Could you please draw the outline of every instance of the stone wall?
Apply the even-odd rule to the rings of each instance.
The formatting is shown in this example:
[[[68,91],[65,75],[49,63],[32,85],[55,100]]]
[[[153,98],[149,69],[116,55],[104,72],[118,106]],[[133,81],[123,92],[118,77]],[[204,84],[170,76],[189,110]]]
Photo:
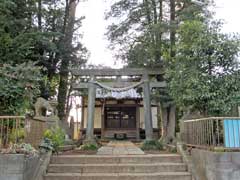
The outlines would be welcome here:
[[[23,179],[24,163],[24,155],[18,155],[4,154],[0,154],[0,180],[25,180]]]
[[[43,154],[40,156],[33,156],[29,157],[23,154],[0,154],[0,180],[42,180],[42,176],[46,170],[48,165],[51,154],[52,153],[45,153],[47,154]]]
[[[35,167],[34,169],[32,168],[37,166],[39,160],[38,157],[36,157],[26,158],[25,155],[21,154],[0,154],[0,180],[31,180],[35,170]]]
[[[194,176],[196,180],[239,180],[240,178],[240,152],[212,152],[204,150],[194,149],[192,150],[192,154],[193,176]]]
[[[28,143],[29,143],[37,149],[40,144],[40,143],[43,138],[43,134],[44,132],[47,128],[47,126],[46,121],[41,120],[27,119],[29,120],[28,123],[29,128],[27,128],[26,133],[25,142]]]

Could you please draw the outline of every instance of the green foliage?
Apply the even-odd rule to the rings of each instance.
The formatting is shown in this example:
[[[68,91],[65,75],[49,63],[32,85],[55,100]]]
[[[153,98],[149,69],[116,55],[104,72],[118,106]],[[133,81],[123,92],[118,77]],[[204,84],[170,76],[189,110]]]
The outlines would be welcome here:
[[[65,137],[65,133],[63,129],[59,127],[54,127],[50,129],[49,129],[44,132],[44,138],[47,138],[47,140],[50,140],[53,145],[53,147],[54,151],[58,151],[59,146],[60,146],[64,145]]]
[[[0,115],[17,115],[15,114],[24,115],[30,109],[32,104],[34,100],[34,96],[37,96],[39,93],[39,84],[38,84],[41,79],[41,74],[40,72],[42,68],[37,66],[36,67],[36,63],[28,62],[27,63],[17,64],[19,65],[2,64],[0,71]]]
[[[239,103],[240,87],[240,72],[237,66],[238,61],[237,59],[239,51],[239,36],[231,36],[220,33],[221,27],[221,23],[217,22],[205,23],[198,21],[187,21],[180,26],[179,33],[179,39],[176,46],[177,53],[176,58],[169,62],[167,73],[169,84],[170,93],[179,106],[185,108],[191,107],[198,110],[205,115],[227,115],[230,113],[233,106]]]
[[[22,142],[25,136],[25,132],[24,128],[20,128],[20,129],[15,130],[17,129],[12,129],[10,134],[9,137],[10,142],[14,143],[17,142]]]
[[[0,63],[20,64],[30,60],[33,61],[40,60],[37,58],[41,55],[36,50],[36,43],[38,39],[41,39],[41,34],[37,32],[32,21],[33,21],[33,15],[35,10],[36,12],[36,7],[33,0],[27,2],[23,0],[4,0],[0,2]]]
[[[110,47],[116,50],[117,57],[126,62],[128,67],[142,67],[168,69],[170,63],[175,55],[176,47],[176,42],[178,38],[178,33],[179,25],[186,21],[190,21],[197,20],[203,22],[207,21],[211,14],[208,10],[207,3],[202,6],[193,3],[189,0],[171,0],[167,2],[163,0],[155,1],[148,0],[144,1],[137,1],[117,0],[112,4],[111,9],[108,13],[106,19],[119,19],[109,26],[107,34],[110,41]],[[160,104],[164,108],[169,107],[176,103],[170,93],[168,88],[159,88],[154,90],[152,98]],[[165,77],[158,76],[156,80],[161,81],[165,80]]]
[[[31,108],[32,101],[34,101],[33,97],[41,96],[47,99],[56,95],[56,88],[59,87],[59,75],[60,67],[65,57],[69,63],[69,67],[80,65],[85,62],[88,57],[87,49],[80,43],[81,35],[75,32],[73,37],[65,35],[67,31],[71,33],[81,26],[82,17],[73,22],[74,30],[67,29],[69,13],[69,5],[70,1],[56,0],[27,0],[2,0],[0,3],[0,115],[10,115],[23,114]],[[65,48],[66,41],[71,42],[69,47]],[[62,85],[68,87],[68,83]]]
[[[110,41],[110,47],[116,50],[116,57],[127,62],[128,66],[139,67],[151,67],[162,66],[163,58],[168,57],[171,46],[169,31],[175,31],[178,27],[178,23],[191,19],[198,19],[203,21],[209,13],[208,14],[207,8],[204,8],[207,4],[203,6],[196,5],[189,0],[170,1],[175,5],[173,9],[176,12],[169,12],[170,8],[170,3],[163,0],[155,1],[151,0],[139,1],[134,0],[130,1],[126,0],[116,0],[112,5],[110,11],[106,14],[106,18],[114,21],[108,28],[107,36]],[[174,21],[170,21],[171,14],[174,14]]]
[[[151,150],[163,150],[163,143],[161,141],[155,140],[145,140],[142,145],[141,148],[141,149],[146,151]]]
[[[88,143],[83,145],[79,148],[82,150],[87,151],[95,151],[99,148],[98,147],[96,144],[90,143]]]

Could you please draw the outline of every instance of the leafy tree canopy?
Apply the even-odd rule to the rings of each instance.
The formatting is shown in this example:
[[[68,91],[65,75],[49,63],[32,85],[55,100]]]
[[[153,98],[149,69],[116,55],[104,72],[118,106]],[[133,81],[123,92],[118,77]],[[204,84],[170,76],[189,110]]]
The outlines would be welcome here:
[[[205,23],[198,21],[187,21],[180,25],[178,32],[179,37],[176,46],[177,53],[175,58],[170,62],[167,71],[167,77],[168,75],[170,93],[180,107],[186,108],[190,106],[200,111],[206,115],[226,115],[230,113],[233,106],[236,105],[240,95],[240,72],[238,67],[239,47],[239,36],[236,35],[232,36],[221,33],[221,23],[216,21]]]
[[[110,42],[110,47],[116,51],[116,57],[125,62],[130,66],[137,66],[141,67],[146,66],[151,67],[162,66],[164,57],[169,56],[170,46],[170,33],[175,31],[178,27],[178,23],[188,20],[197,19],[203,21],[211,14],[204,8],[207,4],[203,6],[199,6],[191,2],[191,0],[179,0],[177,1],[173,0],[169,1],[163,0],[118,0],[113,3],[110,10],[106,15],[106,20],[113,20],[113,22],[108,28],[107,35]]]
[[[70,23],[69,16],[70,10],[69,3],[73,1],[55,0],[2,0],[0,3],[0,67],[11,67],[11,71],[8,72],[9,69],[5,69],[1,70],[3,74],[7,74],[12,71],[16,73],[21,71],[26,72],[30,69],[34,71],[39,71],[38,76],[41,81],[36,81],[36,87],[40,90],[35,96],[41,96],[47,99],[50,98],[56,97],[57,93],[56,89],[59,87],[61,73],[62,69],[68,71],[68,68],[74,66],[83,64],[88,57],[88,53],[86,49],[80,42],[81,34],[75,32],[81,25],[82,17],[73,21],[71,28],[66,29]],[[6,103],[0,110],[0,114],[4,114],[9,113],[14,114],[13,108],[16,113],[21,111],[16,103],[22,99],[16,95],[17,102],[13,102],[13,98],[10,103],[9,97],[13,96],[10,91],[8,93],[6,90],[11,87],[10,84],[15,85],[12,89],[18,91],[23,94],[24,85],[27,81],[27,78],[22,82],[16,83],[23,80],[20,77],[16,79],[1,75],[1,83],[9,82],[1,90],[0,102]],[[63,59],[68,62],[68,66],[61,69],[61,65],[64,64]],[[69,87],[68,83],[62,85],[61,90],[64,87]],[[67,35],[67,33],[74,34],[71,36]],[[29,84],[31,84],[31,79],[29,79]],[[32,77],[27,75],[25,77]],[[17,78],[19,76],[15,74]],[[71,43],[66,43],[67,41]]]
[[[229,35],[221,33],[221,28],[222,24],[218,21],[212,21],[212,13],[207,8],[209,4],[205,3],[200,5],[195,3],[191,0],[172,0],[168,1],[162,0],[133,0],[129,1],[123,0],[117,0],[111,7],[111,9],[107,15],[107,19],[115,19],[112,25],[109,26],[107,34],[110,41],[110,45],[113,49],[117,49],[117,57],[125,61],[129,67],[156,67],[161,66],[165,67],[166,77],[169,87],[154,91],[154,99],[160,102],[164,106],[168,107],[176,103],[181,110],[189,107],[189,106],[199,110],[206,115],[228,115],[239,99],[240,90],[239,83],[239,70],[237,66],[239,54],[239,35]]]
[[[42,75],[41,72],[42,68],[38,66],[31,62],[27,62],[29,63],[24,63],[16,65],[17,66],[7,64],[3,64],[0,70],[0,100],[1,98],[0,105],[0,115],[22,115],[29,111],[34,100],[34,97],[37,97],[39,94],[39,83],[42,79]]]

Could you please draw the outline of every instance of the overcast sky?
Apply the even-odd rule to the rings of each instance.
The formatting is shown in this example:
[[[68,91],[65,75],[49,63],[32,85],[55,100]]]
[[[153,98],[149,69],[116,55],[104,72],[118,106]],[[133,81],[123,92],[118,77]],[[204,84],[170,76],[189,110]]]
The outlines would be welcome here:
[[[106,65],[112,67],[121,67],[121,63],[119,62],[115,64],[113,56],[110,50],[107,49],[108,42],[105,36],[107,23],[104,19],[104,13],[109,6],[112,0],[85,0],[87,1],[81,0],[85,2],[80,2],[78,6],[77,13],[78,16],[84,15],[87,18],[83,22],[83,26],[81,31],[84,33],[83,42],[90,52],[91,54],[90,58],[88,63],[97,65],[100,64]],[[224,32],[236,32],[240,33],[239,13],[240,5],[240,0],[215,0],[216,6],[215,10],[216,14],[215,18],[219,19],[223,19],[225,22],[223,29]]]

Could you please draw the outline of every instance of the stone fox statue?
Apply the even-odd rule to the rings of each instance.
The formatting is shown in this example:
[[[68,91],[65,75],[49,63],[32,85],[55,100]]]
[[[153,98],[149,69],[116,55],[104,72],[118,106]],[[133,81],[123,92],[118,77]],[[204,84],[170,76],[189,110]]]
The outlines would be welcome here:
[[[35,116],[47,116],[47,112],[51,112],[51,115],[54,115],[54,110],[50,103],[48,102],[50,101],[44,100],[46,99],[39,97],[41,98],[38,98],[34,106],[35,106]]]

